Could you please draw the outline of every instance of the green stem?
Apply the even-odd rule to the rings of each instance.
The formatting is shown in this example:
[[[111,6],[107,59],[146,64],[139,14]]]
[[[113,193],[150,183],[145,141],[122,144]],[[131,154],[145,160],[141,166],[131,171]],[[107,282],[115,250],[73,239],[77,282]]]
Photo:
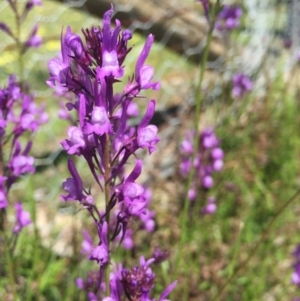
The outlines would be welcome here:
[[[33,260],[33,264],[34,268],[32,269],[29,277],[30,281],[29,283],[36,281],[38,288],[34,293],[34,295],[38,301],[40,299],[41,291],[41,287],[40,289],[41,282],[39,277],[38,276],[40,272],[39,268],[40,266],[40,262],[42,262],[43,261],[41,255],[42,255],[41,250],[40,240],[40,236],[37,224],[37,211],[36,202],[34,198],[30,198],[31,218],[33,223],[34,231],[34,240],[33,245],[34,243],[33,257],[32,255]],[[28,186],[27,187],[28,191],[30,188],[30,195],[33,195],[33,188],[34,186],[32,177],[30,177]],[[32,295],[32,290],[28,290],[31,292],[27,292],[28,295]],[[29,298],[25,300],[32,300]],[[47,265],[45,265],[46,269]]]
[[[4,170],[3,147],[2,141],[0,141],[0,175],[4,176]],[[6,214],[6,210],[5,209],[1,209],[3,210],[0,210],[0,231],[4,231],[5,218]]]
[[[188,192],[191,186],[192,180],[194,176],[195,171],[193,163],[198,152],[199,146],[199,130],[200,112],[202,101],[202,92],[201,94],[202,84],[203,80],[211,42],[215,25],[216,17],[220,1],[221,0],[217,0],[216,4],[212,7],[212,19],[209,30],[206,44],[199,68],[200,68],[200,73],[197,87],[196,88],[196,104],[194,126],[195,130],[194,147],[194,151],[192,156],[192,160],[191,169],[188,178],[186,188],[186,195],[185,195],[183,212],[181,216],[180,227],[181,225],[181,233],[179,251],[177,257],[178,267],[180,267],[181,260],[182,256],[182,252],[184,245],[186,241],[186,236],[188,213],[189,205]],[[178,275],[178,268],[177,273]]]
[[[252,258],[256,253],[261,244],[268,236],[273,225],[278,218],[285,210],[300,194],[300,189],[298,189],[298,191],[287,201],[281,206],[275,214],[269,224],[265,231],[262,233],[259,239],[252,249],[249,253],[248,257],[236,268],[229,278],[225,283],[220,289],[219,292],[209,301],[221,300],[221,296],[226,287],[231,283],[236,276],[239,271],[243,268],[245,268]]]
[[[105,194],[106,214],[106,219],[107,225],[109,225],[110,215],[108,211],[108,209],[110,198],[110,180],[109,182],[111,172],[110,157],[110,144],[109,135],[106,135],[106,141],[104,151],[104,177],[105,183],[104,190]],[[109,269],[107,264],[105,271],[106,287],[106,291],[107,295],[110,295],[109,278]],[[110,239],[109,235],[109,231],[107,231],[107,234],[108,248],[109,250]]]
[[[13,300],[18,300],[16,284],[14,273],[14,269],[12,261],[11,255],[7,241],[8,241],[6,235],[4,231],[1,231],[2,237],[2,238],[4,241],[4,245],[5,259],[7,263],[7,270],[11,291],[12,289]]]
[[[19,71],[19,75],[21,87],[22,91],[24,87],[24,85],[23,87],[24,79],[24,74],[23,55],[23,46],[21,40],[21,17],[18,11],[17,6],[16,4],[15,7],[13,10],[15,14],[16,26],[16,36],[15,38],[16,44],[18,51],[18,59]]]

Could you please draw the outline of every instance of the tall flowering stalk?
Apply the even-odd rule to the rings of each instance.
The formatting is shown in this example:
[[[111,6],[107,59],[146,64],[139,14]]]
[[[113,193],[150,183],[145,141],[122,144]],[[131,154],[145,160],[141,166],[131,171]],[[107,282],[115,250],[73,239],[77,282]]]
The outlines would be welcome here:
[[[181,144],[180,152],[181,152],[180,174],[184,177],[188,176],[193,165],[195,171],[194,178],[188,193],[188,197],[190,201],[194,201],[199,198],[199,195],[207,197],[206,196],[209,191],[214,185],[213,174],[222,170],[223,164],[224,153],[220,146],[220,141],[215,134],[213,128],[204,130],[200,133],[198,151],[198,153],[193,162],[191,159],[194,149],[193,145],[194,133],[190,132],[187,133],[186,138]],[[208,203],[202,210],[202,214],[213,214],[216,210],[215,198],[211,195],[208,199]]]
[[[8,85],[5,89],[0,89],[0,161],[1,165],[0,186],[0,214],[2,215],[1,228],[4,229],[4,212],[8,205],[8,194],[13,184],[23,175],[29,173],[34,173],[34,158],[28,154],[32,148],[33,138],[40,125],[46,122],[48,117],[44,110],[44,106],[39,107],[35,104],[33,96],[27,93],[22,92],[20,84],[16,82],[16,77],[12,74],[9,79]],[[16,208],[17,210],[17,222],[20,222],[13,232],[19,232],[23,226],[29,223],[23,219],[28,220],[27,214],[23,214],[22,206],[19,203]],[[25,143],[21,143],[21,140],[26,141]]]
[[[33,138],[40,125],[47,121],[47,115],[44,111],[44,106],[39,107],[35,104],[33,96],[26,92],[22,92],[20,83],[16,82],[16,78],[13,74],[9,79],[8,86],[0,90],[0,240],[4,246],[7,274],[9,275],[10,285],[15,297],[17,293],[15,285],[16,279],[16,272],[12,264],[15,247],[20,233],[24,227],[28,226],[31,222],[30,213],[23,209],[23,204],[19,201],[15,204],[15,222],[12,229],[8,227],[8,223],[6,218],[7,208],[13,206],[9,201],[9,193],[12,186],[17,181],[24,175],[35,171],[34,164],[34,158],[29,155],[33,142]]]
[[[15,27],[13,31],[5,22],[0,22],[0,30],[6,34],[13,42],[18,54],[18,82],[16,74],[10,76],[6,87],[0,90],[0,239],[3,252],[0,256],[5,258],[5,262],[6,274],[1,270],[1,274],[6,276],[9,281],[9,287],[6,292],[12,291],[13,298],[18,299],[19,288],[19,271],[15,263],[14,252],[18,238],[23,228],[31,224],[31,218],[29,213],[23,207],[22,200],[15,203],[15,219],[13,227],[10,227],[9,219],[6,218],[7,212],[13,205],[11,202],[9,195],[11,188],[23,175],[35,172],[34,163],[34,159],[30,154],[30,150],[32,149],[34,136],[41,124],[45,123],[48,117],[44,110],[44,105],[38,107],[28,85],[25,81],[24,76],[23,55],[31,48],[35,48],[39,47],[42,41],[41,37],[37,35],[38,27],[37,23],[28,34],[25,40],[21,38],[22,34],[22,26],[28,15],[32,11],[35,6],[41,6],[41,0],[30,0],[23,2],[16,0],[7,0],[15,18]],[[38,239],[36,231],[35,249],[36,251],[38,244],[37,239]],[[39,292],[36,292],[36,297],[39,298]]]
[[[199,76],[197,85],[195,93],[195,115],[193,125],[193,129],[195,133],[193,141],[193,150],[191,156],[191,162],[194,162],[198,154],[200,134],[199,136],[199,126],[201,107],[203,98],[202,91],[202,84],[206,67],[207,61],[216,21],[217,17],[217,13],[220,7],[220,0],[217,0],[216,3],[210,5],[210,1],[205,1],[200,0],[199,2],[204,6],[206,16],[210,16],[209,29],[206,44],[203,53],[201,54],[201,58],[199,66]],[[189,193],[192,186],[192,182],[194,178],[195,173],[195,169],[192,163],[187,179],[186,186],[186,192],[184,200],[184,207],[181,216],[180,221],[181,235],[180,240],[179,251],[177,255],[178,262],[177,274],[183,258],[182,254],[187,237],[187,225],[189,205]],[[187,269],[186,264],[184,269]]]
[[[61,37],[61,58],[51,59],[48,65],[50,73],[48,84],[56,90],[74,93],[76,98],[75,102],[66,102],[66,108],[71,111],[75,110],[79,122],[68,129],[68,138],[61,143],[66,152],[70,155],[84,157],[95,181],[105,195],[105,210],[101,211],[97,200],[89,189],[84,188],[84,184],[73,160],[68,159],[68,166],[71,176],[63,184],[63,189],[67,192],[62,197],[63,201],[77,201],[87,210],[97,229],[98,237],[98,244],[87,248],[88,258],[98,264],[99,268],[96,284],[92,280],[87,282],[79,281],[79,287],[84,288],[89,287],[88,295],[90,300],[102,300],[105,286],[106,296],[103,300],[124,300],[125,296],[129,300],[151,300],[149,293],[153,286],[153,281],[148,285],[139,287],[141,279],[150,273],[149,266],[153,260],[141,261],[141,267],[136,279],[121,271],[112,273],[110,277],[108,268],[111,261],[112,242],[124,239],[129,222],[132,218],[137,217],[141,219],[149,214],[148,203],[144,188],[136,182],[142,171],[142,160],[137,159],[137,150],[146,149],[150,154],[155,150],[155,146],[159,140],[156,126],[149,124],[153,116],[155,108],[155,100],[150,100],[145,113],[137,127],[130,127],[128,121],[131,114],[132,105],[136,99],[140,98],[142,90],[152,89],[157,90],[161,85],[157,82],[153,82],[154,68],[145,64],[155,37],[150,34],[136,62],[134,75],[129,79],[120,93],[115,93],[115,86],[119,85],[124,75],[124,60],[132,48],[128,46],[128,42],[132,37],[132,33],[128,30],[121,30],[121,23],[116,19],[114,28],[111,27],[111,20],[114,12],[112,8],[104,14],[102,28],[94,26],[82,30],[86,43],[68,27]],[[131,158],[135,158],[134,166],[129,174],[125,174],[125,167]],[[138,294],[142,299],[135,299]],[[93,285],[86,285],[92,281]],[[126,285],[131,285],[130,290]]]
[[[4,22],[0,22],[0,30],[13,39],[17,48],[19,56],[20,70],[19,69],[20,82],[16,82],[16,76],[12,74],[9,78],[7,87],[0,89],[0,227],[4,232],[5,216],[6,208],[8,205],[8,194],[11,187],[22,175],[34,172],[34,158],[29,155],[32,145],[32,139],[39,126],[47,121],[47,115],[44,111],[44,106],[38,107],[35,102],[33,95],[30,94],[28,84],[23,81],[23,69],[22,58],[24,54],[29,48],[41,46],[41,37],[37,36],[38,25],[36,24],[25,41],[21,41],[21,28],[22,24],[26,19],[30,11],[36,6],[41,6],[41,0],[28,0],[24,5],[20,6],[19,2],[7,0],[14,14],[16,23],[16,31],[11,30],[9,26]],[[30,219],[28,213],[23,210],[21,203],[16,203],[16,225],[14,228],[14,233],[19,233],[22,228],[29,224]],[[21,144],[21,140],[27,142]]]

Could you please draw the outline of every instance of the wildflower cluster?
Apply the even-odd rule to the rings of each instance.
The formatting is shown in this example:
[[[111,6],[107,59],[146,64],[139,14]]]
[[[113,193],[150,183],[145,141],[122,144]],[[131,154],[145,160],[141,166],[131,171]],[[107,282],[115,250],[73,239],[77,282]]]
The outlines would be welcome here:
[[[242,9],[238,6],[230,5],[224,5],[217,17],[217,22],[216,20],[215,28],[219,31],[223,32],[225,31],[227,32],[237,28],[240,26],[240,19],[243,13]]]
[[[129,125],[129,118],[138,114],[137,106],[134,100],[140,98],[142,90],[152,89],[159,90],[160,84],[152,81],[154,74],[154,68],[145,64],[155,37],[150,34],[136,62],[134,75],[130,78],[121,93],[115,93],[115,86],[119,84],[124,76],[124,61],[131,49],[128,45],[128,41],[132,38],[132,33],[128,30],[121,30],[121,25],[119,21],[115,21],[116,26],[112,28],[111,23],[113,7],[104,14],[102,28],[94,26],[82,30],[86,43],[68,27],[61,39],[61,57],[50,60],[49,65],[50,77],[47,83],[56,90],[73,93],[76,98],[75,102],[67,102],[66,107],[70,112],[74,109],[79,123],[70,126],[67,133],[69,137],[60,143],[68,154],[84,157],[94,179],[105,195],[105,211],[101,211],[90,190],[85,188],[81,177],[72,158],[68,162],[68,166],[71,176],[63,184],[63,189],[67,192],[62,197],[63,201],[78,201],[89,213],[97,229],[98,237],[98,242],[95,246],[86,232],[84,244],[89,259],[96,262],[99,267],[97,283],[92,293],[88,292],[89,300],[99,300],[103,297],[104,275],[111,260],[111,249],[114,242],[127,239],[129,247],[131,243],[130,239],[131,234],[128,228],[129,223],[132,218],[139,218],[147,230],[152,231],[154,226],[153,213],[148,209],[149,201],[147,190],[141,185],[136,182],[142,171],[142,160],[135,158],[134,167],[128,176],[125,172],[125,167],[131,158],[136,156],[137,150],[146,149],[150,154],[155,150],[155,146],[159,139],[157,135],[157,127],[149,124],[153,116],[155,108],[155,101],[151,100],[147,106],[146,112],[136,128]],[[120,300],[119,296],[126,290],[125,281],[121,282],[115,287],[111,280],[111,296],[106,296],[106,300]],[[82,288],[89,287],[90,280],[81,283]],[[110,292],[106,283],[106,293]]]
[[[39,126],[47,121],[47,115],[44,111],[44,107],[38,107],[35,103],[32,95],[22,92],[20,84],[16,82],[15,76],[11,75],[9,79],[8,85],[5,89],[0,89],[0,159],[1,165],[0,188],[0,210],[4,211],[8,204],[8,193],[13,184],[24,174],[34,172],[34,158],[29,155],[32,145],[33,134],[38,130]],[[16,203],[16,224],[14,228],[14,232],[19,232],[22,228],[30,223],[30,218],[28,213],[23,210],[21,203]],[[21,140],[26,142],[21,144]]]
[[[135,301],[143,300],[148,301],[167,301],[166,298],[177,284],[177,280],[166,288],[158,299],[152,299],[150,295],[151,291],[154,287],[156,275],[155,275],[150,267],[151,264],[155,262],[154,257],[146,261],[142,255],[140,261],[140,265],[129,269],[123,268],[122,264],[115,266],[113,271],[110,274],[109,287],[110,285],[111,296],[100,299],[103,301],[117,301],[124,300],[124,298]],[[96,271],[89,273],[86,281],[79,277],[76,281],[77,287],[82,290],[87,291],[89,300],[99,300],[101,294],[94,291],[98,284],[98,279]]]
[[[214,182],[212,177],[214,172],[220,172],[223,167],[224,152],[220,147],[220,141],[215,134],[213,129],[207,129],[200,132],[198,152],[193,163],[191,159],[194,151],[193,140],[195,134],[189,131],[186,135],[186,139],[181,144],[181,157],[180,172],[183,177],[187,177],[193,165],[196,172],[188,194],[190,201],[194,201],[200,191],[207,192],[213,186]],[[214,197],[209,197],[207,206],[203,208],[202,213],[207,214],[215,213],[216,207]]]
[[[242,73],[236,73],[233,77],[233,85],[232,96],[235,98],[239,98],[243,97],[246,93],[252,90],[253,84],[250,78],[246,75]]]

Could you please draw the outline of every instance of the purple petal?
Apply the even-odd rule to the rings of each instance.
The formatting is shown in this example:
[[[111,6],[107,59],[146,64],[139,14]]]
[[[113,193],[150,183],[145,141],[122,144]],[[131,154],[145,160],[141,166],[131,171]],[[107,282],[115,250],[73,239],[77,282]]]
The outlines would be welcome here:
[[[136,164],[133,170],[129,176],[127,177],[126,182],[129,183],[131,182],[132,183],[139,177],[142,171],[142,160],[136,160]]]
[[[155,110],[155,100],[151,100],[148,105],[146,113],[142,119],[138,127],[138,129],[142,129],[146,127],[148,125],[152,118],[154,114]]]
[[[177,280],[175,281],[166,288],[161,295],[158,301],[164,301],[165,299],[171,292],[175,287],[176,286],[178,281]]]
[[[147,39],[143,48],[142,51],[139,56],[136,64],[135,73],[136,81],[138,81],[138,78],[140,74],[140,72],[148,56],[151,49],[152,45],[154,41],[154,35],[150,34],[147,38]]]

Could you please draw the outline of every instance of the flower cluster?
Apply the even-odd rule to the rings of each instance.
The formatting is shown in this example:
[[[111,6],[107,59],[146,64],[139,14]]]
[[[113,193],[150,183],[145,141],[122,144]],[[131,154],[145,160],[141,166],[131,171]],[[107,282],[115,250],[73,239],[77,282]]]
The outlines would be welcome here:
[[[136,127],[130,126],[129,119],[138,114],[136,99],[141,98],[142,90],[152,89],[159,90],[160,84],[152,81],[154,74],[154,68],[145,64],[154,40],[154,35],[149,35],[141,52],[137,59],[134,74],[119,93],[115,93],[115,87],[119,86],[124,74],[124,61],[131,49],[128,45],[128,41],[132,38],[132,33],[128,30],[121,30],[121,23],[116,19],[114,28],[111,27],[111,20],[114,12],[112,8],[104,14],[102,28],[94,26],[82,30],[85,42],[68,27],[61,37],[61,57],[50,60],[48,65],[51,78],[46,82],[57,91],[73,93],[75,97],[75,102],[70,101],[66,103],[67,110],[74,111],[79,122],[69,127],[67,132],[68,138],[61,142],[62,146],[69,155],[81,156],[85,159],[95,181],[105,195],[105,208],[104,213],[99,209],[90,189],[85,189],[83,181],[72,159],[68,160],[68,166],[71,176],[63,184],[63,189],[67,192],[62,197],[63,201],[78,201],[89,213],[98,233],[98,244],[94,245],[92,240],[86,232],[84,244],[85,252],[90,260],[97,262],[99,269],[97,284],[93,295],[88,295],[90,300],[100,300],[102,296],[103,279],[111,259],[112,242],[125,241],[129,249],[132,244],[129,223],[132,218],[138,218],[149,232],[154,229],[153,213],[148,209],[149,201],[145,188],[136,182],[142,171],[142,160],[136,159],[138,150],[146,149],[151,154],[159,140],[156,126],[149,124],[155,111],[155,101],[151,100],[148,104],[144,115]],[[133,156],[135,158],[133,167],[130,173],[126,173],[126,167]],[[111,292],[115,295],[115,290],[111,287]],[[119,299],[112,297],[114,301]]]
[[[12,185],[18,178],[24,174],[34,172],[34,160],[32,156],[29,156],[29,152],[32,146],[32,142],[33,134],[36,132],[40,125],[46,122],[48,117],[44,110],[44,106],[38,107],[36,104],[32,95],[24,93],[21,90],[20,84],[17,83],[14,75],[11,75],[7,87],[0,90],[0,139],[2,152],[6,146],[10,146],[10,152],[8,157],[4,157],[4,153],[2,153],[3,174],[1,177],[1,194],[6,195]],[[30,134],[25,145],[20,144],[21,137],[28,137],[28,133]],[[0,208],[5,208],[7,204],[6,200],[5,201],[0,202]]]
[[[119,234],[115,239],[116,243],[122,242],[122,246],[126,249],[132,249],[134,246],[133,235],[133,231],[141,230],[145,230],[149,233],[153,232],[155,227],[155,223],[154,219],[155,213],[154,211],[149,209],[150,204],[152,199],[152,195],[150,190],[143,186],[144,190],[142,196],[141,194],[141,199],[145,200],[145,205],[144,210],[137,212],[137,214],[133,216],[134,220],[129,221],[126,229],[121,230]],[[116,206],[114,214],[111,221],[111,227],[114,229],[118,221],[118,215],[123,209],[124,204],[121,202]]]
[[[189,191],[188,196],[191,201],[195,200],[199,191],[208,191],[213,186],[214,182],[212,177],[214,172],[220,172],[223,167],[224,152],[220,147],[220,141],[215,134],[213,129],[211,128],[201,131],[199,139],[198,154],[197,154],[193,163],[191,158],[193,154],[194,150],[193,142],[194,134],[193,132],[188,132],[185,140],[181,144],[181,157],[180,172],[183,177],[187,177],[190,172],[192,165],[193,164],[195,171],[195,178],[194,178]],[[207,206],[202,211],[203,214],[210,214],[216,212],[215,197],[209,197]]]
[[[155,261],[154,257],[146,261],[143,256],[140,259],[140,265],[129,269],[123,268],[121,264],[113,269],[115,270],[110,273],[110,280],[109,284],[110,286],[111,296],[107,296],[100,300],[105,301],[123,301],[125,296],[128,300],[137,301],[141,300],[146,301],[167,301],[166,298],[174,288],[178,282],[176,281],[171,284],[166,288],[158,299],[152,299],[150,295],[153,287],[156,275],[151,271],[150,265]],[[93,289],[97,286],[97,277],[95,277],[96,273],[90,272],[86,281],[81,278],[76,279],[77,288],[88,291],[89,300],[99,300],[100,294]]]
[[[250,78],[246,75],[242,73],[236,73],[233,77],[233,85],[232,96],[235,98],[239,98],[243,97],[246,93],[252,90],[253,84]]]
[[[215,26],[216,29],[223,32],[226,31],[230,31],[239,27],[240,25],[240,19],[243,13],[242,9],[238,6],[228,5],[224,5],[224,6],[220,12],[217,17],[217,20]]]
[[[18,41],[20,46],[22,44],[22,49],[20,49],[20,53],[23,54],[30,48],[36,48],[40,46],[42,42],[42,38],[38,35],[37,34],[38,28],[38,24],[35,25],[31,31],[27,39],[22,43],[19,40],[19,37],[13,33],[13,32],[6,23],[2,22],[0,22],[0,30],[2,31],[12,38],[16,41]],[[17,13],[18,11],[18,7],[17,1],[11,1],[7,0],[12,9],[15,15],[18,20],[18,23],[21,24],[25,21],[27,17],[29,12],[36,6],[41,6],[42,4],[41,0],[28,0],[25,4],[23,10],[21,14]]]
[[[34,158],[28,154],[32,146],[32,139],[39,126],[47,121],[47,115],[44,111],[44,107],[38,107],[35,103],[32,95],[22,92],[20,84],[16,82],[16,77],[12,74],[9,79],[8,85],[5,89],[0,89],[0,157],[1,165],[0,188],[0,210],[4,210],[8,205],[8,193],[12,185],[24,174],[34,172]],[[16,224],[13,232],[18,233],[24,227],[30,223],[30,218],[28,213],[24,211],[21,204],[17,202],[16,207]],[[20,143],[21,140],[26,141],[25,143]]]
[[[23,210],[23,207],[21,203],[19,202],[15,204],[16,212],[16,223],[13,230],[15,233],[19,233],[22,229],[31,223],[29,212]]]

